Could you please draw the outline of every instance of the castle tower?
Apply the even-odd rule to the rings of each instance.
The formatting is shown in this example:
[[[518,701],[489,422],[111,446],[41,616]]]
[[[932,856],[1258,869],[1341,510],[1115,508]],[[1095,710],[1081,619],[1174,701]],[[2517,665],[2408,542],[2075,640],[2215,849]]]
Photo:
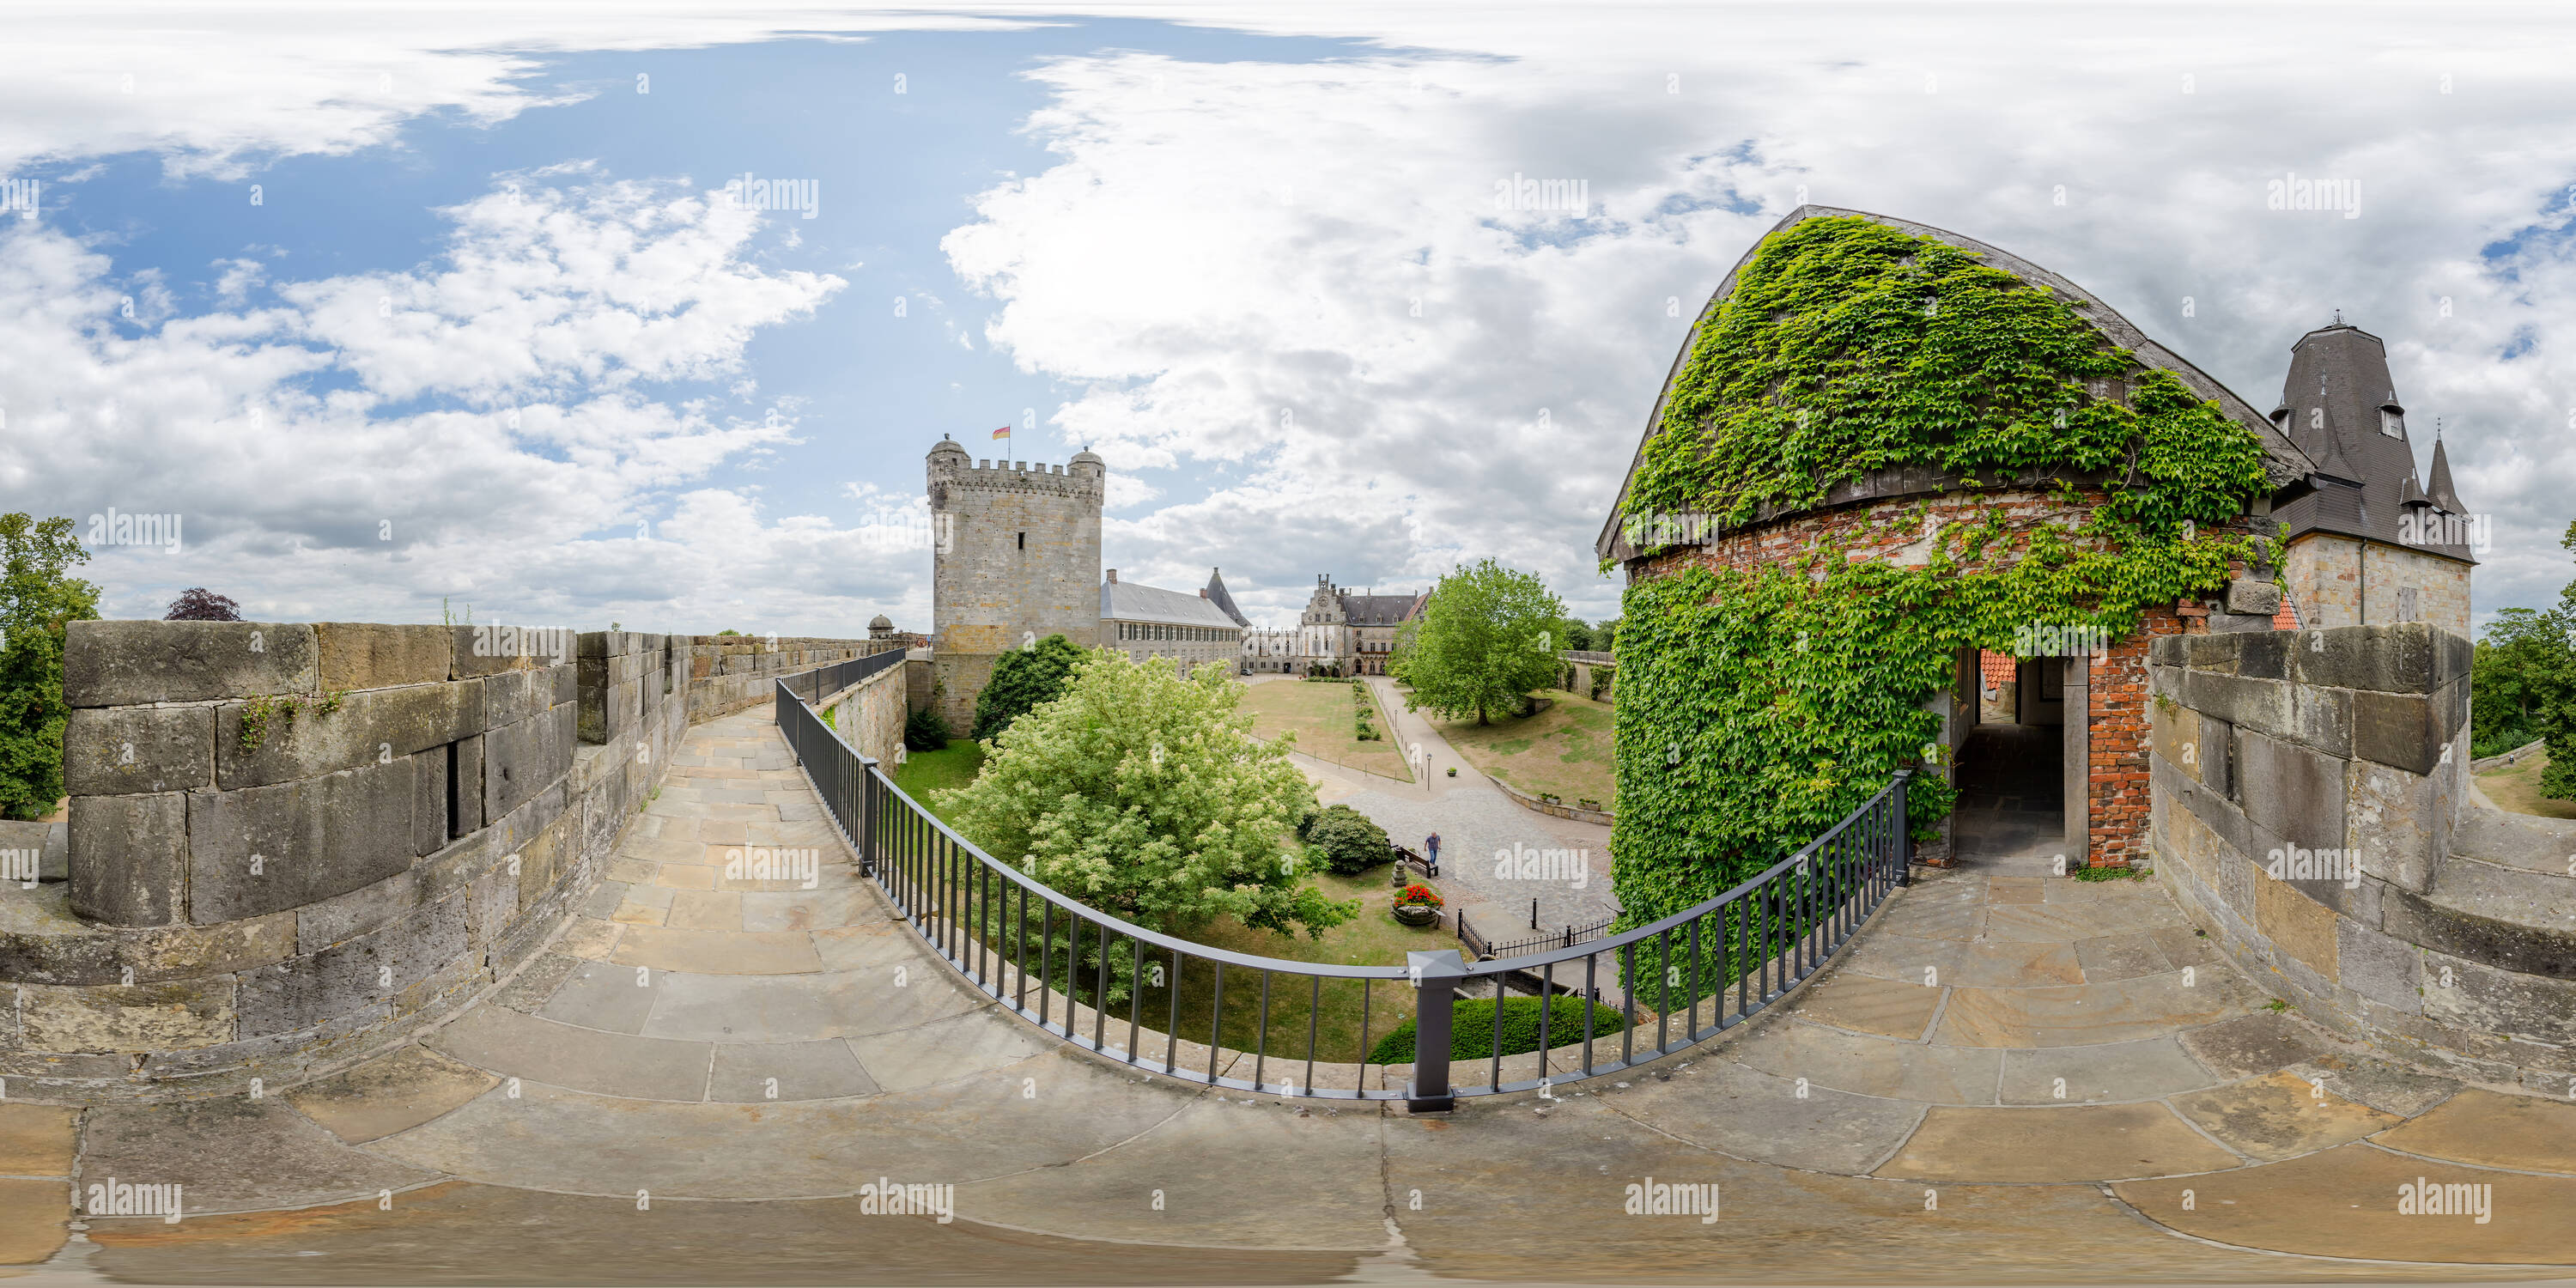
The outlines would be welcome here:
[[[1083,649],[1098,644],[1101,516],[1105,491],[1105,462],[1086,450],[1064,465],[972,460],[963,446],[944,437],[927,455],[927,494],[933,517],[933,668],[940,690],[936,708],[961,733],[971,724],[975,701],[1001,652],[1059,632]]]
[[[2378,337],[2342,321],[2339,314],[2332,324],[2307,333],[2295,344],[2281,400],[2270,419],[2318,466],[2311,490],[2284,502],[2275,513],[2282,525],[2284,580],[2302,628],[2426,621],[2468,635],[2469,581],[2475,560],[2464,533],[2465,510],[2452,484],[2447,456],[2437,441],[2429,487],[2422,481],[2383,343]]]

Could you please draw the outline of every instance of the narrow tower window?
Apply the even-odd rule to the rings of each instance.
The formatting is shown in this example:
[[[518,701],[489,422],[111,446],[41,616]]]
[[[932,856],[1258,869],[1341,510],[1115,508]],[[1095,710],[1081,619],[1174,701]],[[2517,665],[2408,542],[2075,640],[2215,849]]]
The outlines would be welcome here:
[[[1026,533],[1024,531],[1017,533],[1017,544],[1019,549],[1025,550],[1026,544]]]

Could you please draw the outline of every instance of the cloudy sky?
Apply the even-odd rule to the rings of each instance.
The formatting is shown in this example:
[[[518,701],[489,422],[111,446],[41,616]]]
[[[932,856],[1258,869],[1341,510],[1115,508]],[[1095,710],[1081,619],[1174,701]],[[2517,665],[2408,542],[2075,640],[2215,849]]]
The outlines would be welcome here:
[[[1321,572],[1351,586],[1409,590],[1484,554],[1541,574],[1585,617],[1615,614],[1619,586],[1590,549],[1688,320],[1754,238],[1802,200],[1893,213],[1997,243],[2077,280],[2261,408],[2277,402],[2290,343],[2336,311],[2384,338],[2421,452],[2441,422],[2466,503],[2495,523],[2475,610],[2553,603],[2572,566],[2557,541],[2576,509],[2576,387],[2555,349],[2576,322],[2576,89],[2562,58],[2576,20],[2544,7],[1911,5],[1774,8],[1394,4],[1007,6],[879,12],[842,7],[528,3],[480,8],[13,6],[0,139],[0,510],[180,515],[179,546],[92,546],[109,616],[157,616],[178,588],[206,584],[266,619],[481,620],[852,635],[875,612],[927,629],[929,556],[911,542],[926,450],[945,432],[980,454],[1058,462],[1088,444],[1113,470],[1103,561],[1129,578],[1187,589],[1218,565],[1256,620],[1287,621]],[[2265,185],[2294,176],[2355,184],[2355,212],[2269,210]],[[1578,183],[1581,211],[1503,208],[1496,187],[1520,176]],[[743,209],[724,189],[742,179],[796,181],[790,209]]]

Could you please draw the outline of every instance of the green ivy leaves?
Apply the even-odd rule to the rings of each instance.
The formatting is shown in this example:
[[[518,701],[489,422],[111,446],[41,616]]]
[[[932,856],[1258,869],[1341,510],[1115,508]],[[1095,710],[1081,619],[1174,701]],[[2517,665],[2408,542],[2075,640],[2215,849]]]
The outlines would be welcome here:
[[[1905,507],[1842,542],[1931,539],[1924,561],[1906,566],[1846,556],[1846,546],[1825,541],[1797,559],[1748,570],[1691,565],[1632,582],[1625,599],[1616,718],[1620,803],[1612,850],[1623,925],[1643,924],[1712,896],[1792,852],[1852,809],[1939,735],[1940,718],[1925,702],[1949,685],[1958,648],[2012,649],[2017,629],[2036,623],[2096,627],[2115,640],[2135,632],[2146,609],[2223,586],[2231,562],[2256,553],[2228,524],[2266,487],[2260,438],[2167,373],[2110,344],[2064,299],[1949,246],[1861,218],[1807,219],[1767,239],[1696,341],[1629,489],[1628,514],[1711,513],[1723,528],[1749,523],[1765,506],[1812,507],[1837,486],[1889,465],[1926,465],[1992,483],[2027,469],[2106,478],[2102,485],[2053,484],[2060,512],[1935,520],[1927,507]],[[1950,785],[1923,774],[1908,793],[1918,832],[1939,821],[1953,803]]]

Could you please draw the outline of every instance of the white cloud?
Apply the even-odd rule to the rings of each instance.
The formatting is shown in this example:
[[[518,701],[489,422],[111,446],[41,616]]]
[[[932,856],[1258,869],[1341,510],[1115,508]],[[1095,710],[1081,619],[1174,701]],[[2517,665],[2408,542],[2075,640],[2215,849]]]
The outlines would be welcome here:
[[[2220,34],[2199,23],[2069,12],[2045,39],[1966,23],[1785,21],[1736,10],[1681,16],[1611,13],[1595,24],[1505,18],[1473,32],[1429,9],[1303,9],[1251,23],[1368,30],[1390,44],[1506,50],[1502,59],[1408,52],[1322,64],[1192,63],[1140,52],[1054,60],[1031,73],[1052,95],[1028,126],[1057,164],[990,188],[944,245],[959,276],[1002,305],[986,335],[1020,364],[1083,390],[1054,419],[1122,470],[1224,471],[1219,491],[1108,527],[1113,564],[1225,564],[1246,603],[1275,618],[1300,606],[1316,572],[1418,586],[1457,559],[1490,554],[1541,573],[1591,616],[1615,612],[1615,587],[1597,578],[1590,548],[1686,325],[1737,255],[1800,199],[1884,211],[1980,237],[2070,275],[2262,408],[2274,400],[2292,341],[2335,309],[2386,338],[2413,426],[2445,416],[2460,487],[2472,508],[2498,513],[2501,546],[2479,575],[2479,606],[2551,600],[2570,572],[2556,541],[2576,479],[2566,393],[2547,370],[2548,337],[2571,322],[2567,181],[2576,177],[2576,143],[2529,32],[2466,27],[2426,46],[2396,18],[2315,25],[2262,17]],[[2360,219],[2265,209],[2264,181],[2290,172],[2361,180],[2368,202]],[[1495,181],[1515,175],[1582,180],[1597,216],[1579,225],[1492,207]],[[2530,356],[2498,360],[2519,335],[2539,337]],[[2283,41],[2305,52],[2286,64],[2265,53]]]
[[[0,487],[82,516],[107,509],[186,515],[187,549],[180,555],[112,547],[93,551],[114,614],[151,614],[177,585],[211,584],[268,616],[422,620],[443,594],[515,615],[644,622],[658,608],[674,628],[693,627],[692,607],[750,596],[764,619],[828,620],[824,597],[868,581],[867,560],[842,561],[829,577],[796,576],[777,562],[776,542],[796,553],[855,545],[855,534],[800,515],[756,523],[757,498],[696,487],[715,467],[793,443],[793,417],[735,418],[706,401],[660,399],[650,385],[733,376],[752,332],[805,317],[844,284],[836,276],[760,270],[745,261],[758,218],[672,187],[605,181],[495,192],[446,212],[455,228],[439,259],[410,271],[277,283],[275,307],[128,323],[110,256],[40,224],[0,230],[0,290],[28,307],[0,321],[0,405],[12,412],[0,446]],[[669,507],[672,517],[638,540],[635,527]],[[775,579],[733,587],[736,572]]]

